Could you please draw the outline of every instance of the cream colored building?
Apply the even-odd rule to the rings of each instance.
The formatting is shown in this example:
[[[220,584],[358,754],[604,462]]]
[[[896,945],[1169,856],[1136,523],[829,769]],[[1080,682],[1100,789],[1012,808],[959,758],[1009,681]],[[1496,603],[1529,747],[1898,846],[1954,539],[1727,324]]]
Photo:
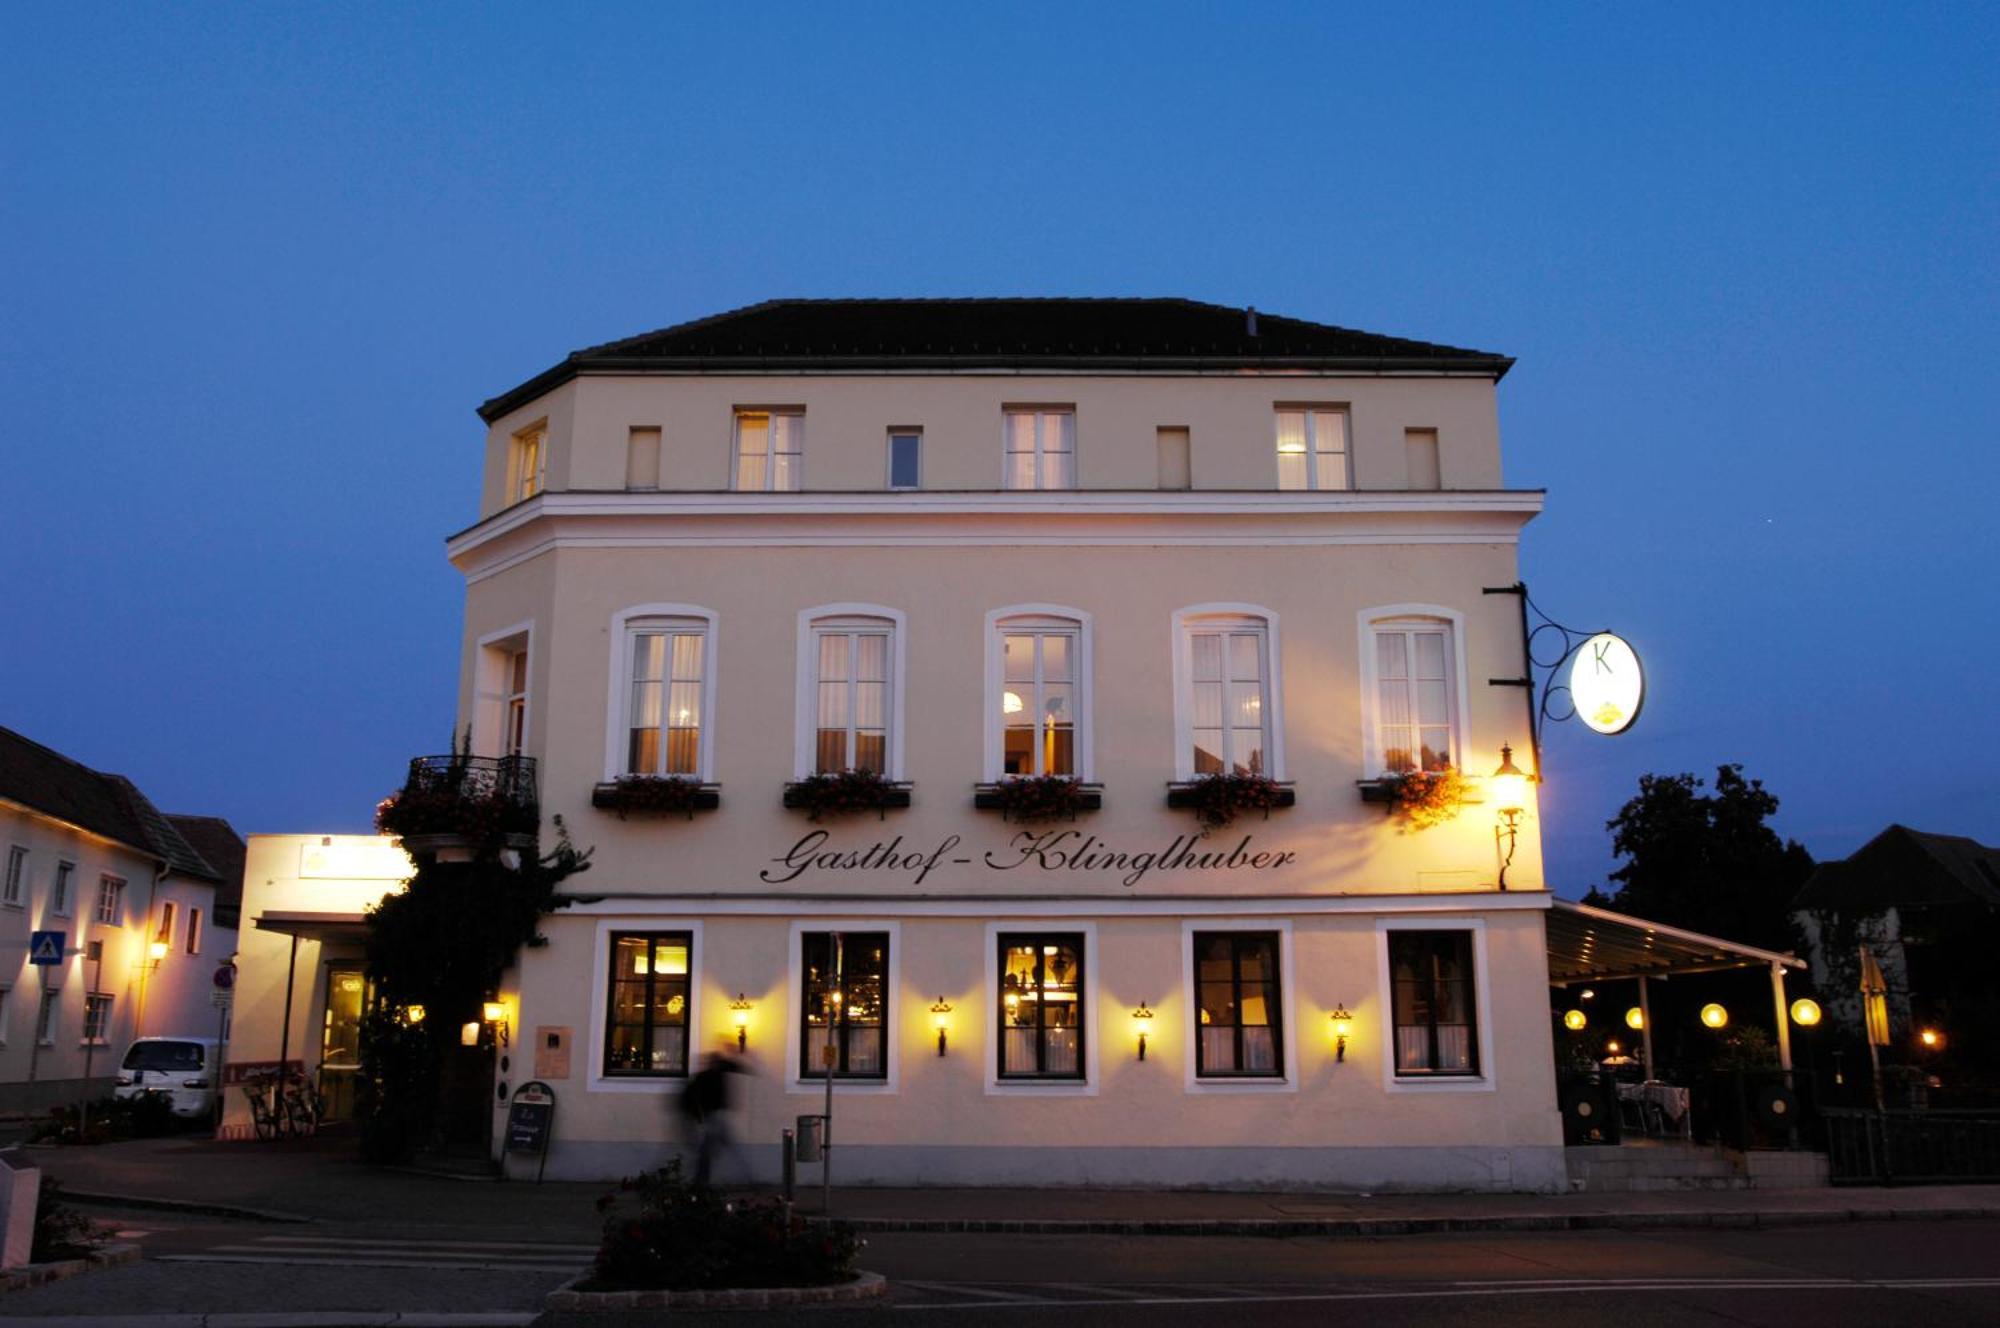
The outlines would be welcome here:
[[[505,991],[514,1048],[501,1086],[541,1077],[559,1098],[549,1175],[614,1177],[685,1145],[671,1105],[691,1065],[743,1034],[748,1063],[738,1130],[755,1173],[776,1176],[781,1131],[822,1102],[820,1050],[833,1042],[835,1177],[844,1183],[1146,1184],[1556,1190],[1565,1175],[1552,1063],[1538,820],[1530,791],[1509,862],[1483,778],[1531,743],[1518,679],[1524,668],[1518,600],[1518,537],[1543,495],[1504,484],[1494,396],[1508,359],[1185,301],[781,301],[580,352],[481,409],[488,424],[479,519],[447,545],[468,583],[459,710],[480,754],[534,759],[545,847],[554,815],[595,858]],[[1476,787],[1456,820],[1413,832],[1367,796],[1386,771],[1418,764],[1460,768]],[[815,821],[783,804],[789,784],[846,766],[879,771],[909,805]],[[1286,803],[1207,833],[1174,793],[1218,769],[1273,779]],[[1024,826],[975,804],[1023,773],[1074,776],[1097,807]],[[594,807],[632,772],[699,780],[714,806],[670,815]]]

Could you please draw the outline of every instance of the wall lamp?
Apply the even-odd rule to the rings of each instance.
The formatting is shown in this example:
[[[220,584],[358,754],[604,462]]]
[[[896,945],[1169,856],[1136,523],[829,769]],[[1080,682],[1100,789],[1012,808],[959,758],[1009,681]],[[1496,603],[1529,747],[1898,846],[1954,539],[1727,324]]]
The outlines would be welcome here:
[[[1497,883],[1500,890],[1507,890],[1506,875],[1514,856],[1518,832],[1518,820],[1525,806],[1529,776],[1515,765],[1511,758],[1511,745],[1502,744],[1502,761],[1489,782],[1489,786],[1495,797],[1499,819],[1495,827],[1496,851],[1500,850],[1504,840],[1504,850]]]
[[[1141,1063],[1146,1060],[1148,1029],[1154,1014],[1143,1000],[1140,1005],[1131,1014],[1133,1029],[1137,1039],[1137,1058]]]
[[[149,943],[149,957],[153,966],[157,967],[169,951],[169,944],[164,940],[157,939]]]
[[[493,1027],[497,1044],[501,1048],[506,1049],[510,1044],[510,1027],[507,1004],[500,1001],[485,1001],[482,1006],[482,1018],[484,1023]]]
[[[1925,1051],[1934,1052],[1942,1050],[1945,1045],[1946,1039],[1942,1031],[1933,1027],[1925,1027],[1919,1031],[1918,1040],[1921,1046]]]
[[[937,1056],[944,1057],[947,1052],[948,1017],[953,1008],[941,994],[938,999],[930,1008],[932,1015],[932,1021],[937,1037]]]
[[[1344,1062],[1348,1039],[1352,1032],[1353,1016],[1344,1005],[1339,1005],[1330,1015],[1331,1028],[1335,1041],[1336,1063]]]
[[[740,991],[738,997],[730,1003],[732,1021],[736,1034],[737,1046],[739,1053],[747,1051],[747,1029],[751,1011],[754,1007],[754,1003],[749,1001],[744,993]]]

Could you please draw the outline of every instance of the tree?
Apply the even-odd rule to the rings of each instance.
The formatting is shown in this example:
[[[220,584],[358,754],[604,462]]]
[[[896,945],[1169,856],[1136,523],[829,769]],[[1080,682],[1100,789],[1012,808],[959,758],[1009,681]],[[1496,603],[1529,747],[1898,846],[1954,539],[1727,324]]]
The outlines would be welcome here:
[[[1613,832],[1613,851],[1626,861],[1609,876],[1619,886],[1609,898],[1593,891],[1592,899],[1624,912],[1732,940],[1777,950],[1797,949],[1788,905],[1815,865],[1809,853],[1796,841],[1782,840],[1766,823],[1780,803],[1757,779],[1744,779],[1741,764],[1725,764],[1717,768],[1713,793],[1704,792],[1704,781],[1689,773],[1641,776],[1638,792],[1605,827]]]

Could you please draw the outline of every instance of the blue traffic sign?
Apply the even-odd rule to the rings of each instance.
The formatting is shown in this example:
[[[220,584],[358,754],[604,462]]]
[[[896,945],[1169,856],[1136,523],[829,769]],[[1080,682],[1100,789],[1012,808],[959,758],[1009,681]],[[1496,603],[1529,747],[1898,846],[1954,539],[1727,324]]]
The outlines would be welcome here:
[[[65,956],[67,933],[62,931],[33,931],[30,936],[29,951],[29,960],[32,965],[43,966],[61,965]]]

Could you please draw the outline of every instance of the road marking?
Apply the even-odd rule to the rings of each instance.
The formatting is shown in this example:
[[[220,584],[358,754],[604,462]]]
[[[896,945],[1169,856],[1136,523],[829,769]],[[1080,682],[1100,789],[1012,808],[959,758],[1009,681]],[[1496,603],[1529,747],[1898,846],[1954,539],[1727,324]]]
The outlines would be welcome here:
[[[265,1245],[389,1248],[462,1249],[492,1250],[496,1252],[517,1251],[545,1251],[594,1254],[598,1246],[593,1244],[513,1241],[415,1240],[365,1239],[310,1236],[269,1236],[256,1238],[256,1244]]]
[[[361,1239],[326,1236],[270,1236],[239,1243],[217,1245],[195,1252],[152,1255],[155,1260],[166,1262],[224,1264],[289,1264],[305,1266],[449,1269],[574,1273],[591,1264],[596,1246],[522,1241],[416,1240]]]
[[[891,1285],[939,1293],[956,1294],[1014,1303],[1079,1303],[1074,1301],[1046,1301],[1030,1293],[1006,1292],[967,1285],[898,1279]],[[951,1302],[956,1305],[965,1302]]]
[[[477,1259],[469,1256],[457,1258],[392,1257],[377,1255],[349,1255],[337,1257],[276,1253],[272,1254],[218,1253],[212,1254],[149,1256],[155,1262],[308,1266],[355,1268],[406,1268],[503,1272],[542,1272],[575,1274],[588,1265],[582,1262],[547,1262],[523,1260],[494,1261]]]

